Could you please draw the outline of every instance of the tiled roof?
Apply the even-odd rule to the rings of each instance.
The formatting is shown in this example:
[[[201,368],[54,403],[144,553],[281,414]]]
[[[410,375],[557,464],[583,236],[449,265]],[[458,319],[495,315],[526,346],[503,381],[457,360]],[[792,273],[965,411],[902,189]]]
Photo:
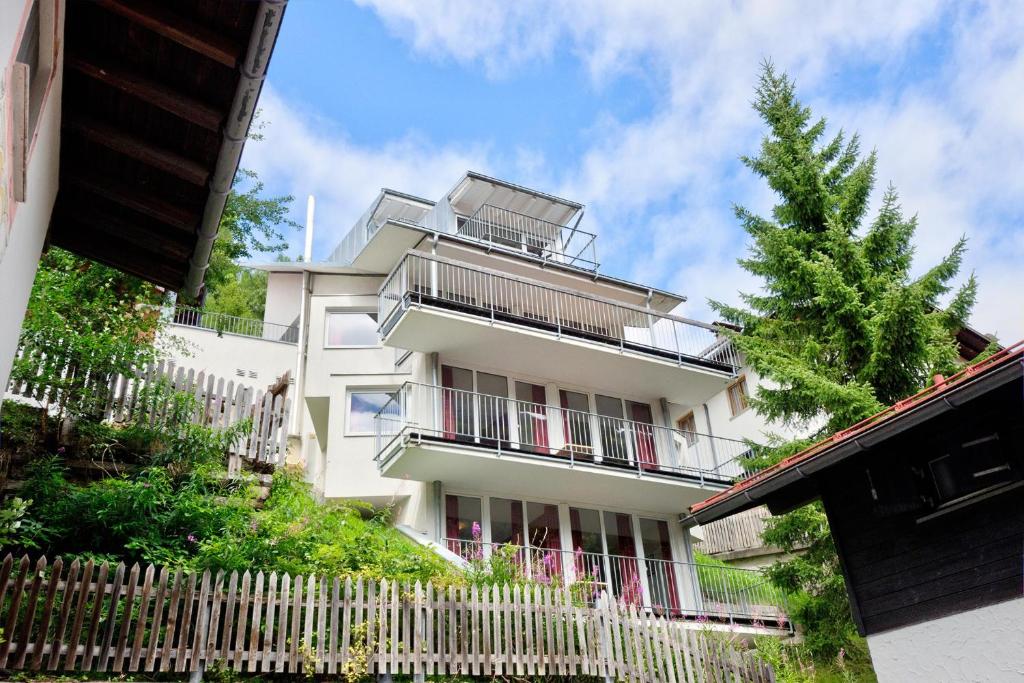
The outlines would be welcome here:
[[[744,493],[757,485],[859,436],[882,423],[895,419],[910,409],[939,398],[958,386],[1013,362],[1024,359],[1024,339],[977,363],[969,365],[951,377],[941,379],[921,391],[846,429],[842,430],[796,454],[788,457],[776,464],[752,475],[734,485],[730,488],[690,507],[691,514],[704,510]]]

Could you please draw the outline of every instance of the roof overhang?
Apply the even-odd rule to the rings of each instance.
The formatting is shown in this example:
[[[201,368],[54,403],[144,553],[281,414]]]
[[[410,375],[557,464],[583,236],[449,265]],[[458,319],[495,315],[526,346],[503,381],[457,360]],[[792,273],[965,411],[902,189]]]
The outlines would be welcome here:
[[[860,453],[876,447],[894,437],[955,410],[974,399],[1015,380],[1019,380],[1024,372],[1024,342],[1019,342],[999,354],[948,379],[941,387],[899,403],[886,411],[881,418],[860,427],[856,426],[789,458],[774,467],[754,475],[706,501],[692,506],[685,520],[692,523],[705,524],[760,505],[768,505],[776,514],[809,502],[818,497],[815,477]]]
[[[546,221],[558,225],[566,225],[583,210],[583,205],[572,201],[517,185],[512,183],[471,171],[466,173],[460,181],[447,195],[450,204],[456,213],[469,216],[474,214],[481,207],[488,204],[500,206],[520,214]]]
[[[194,0],[163,4],[151,0],[68,0],[65,27],[65,59],[59,189],[51,224],[50,243],[122,270],[159,285],[194,296],[200,289],[279,29],[287,0],[222,0],[213,3]]]

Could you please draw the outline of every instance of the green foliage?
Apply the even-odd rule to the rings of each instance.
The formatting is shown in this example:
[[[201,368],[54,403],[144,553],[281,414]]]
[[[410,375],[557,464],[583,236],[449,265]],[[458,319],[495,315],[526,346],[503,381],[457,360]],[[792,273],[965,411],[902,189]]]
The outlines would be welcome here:
[[[953,288],[966,247],[964,238],[958,241],[944,259],[914,278],[911,273],[916,217],[904,218],[895,189],[888,187],[877,215],[868,218],[868,203],[875,181],[876,153],[861,154],[858,136],[825,138],[826,124],[798,101],[792,81],[765,63],[753,106],[769,129],[756,156],[742,158],[743,163],[766,182],[779,199],[769,216],[759,216],[741,206],[734,211],[750,237],[750,254],[739,263],[761,281],[760,292],[742,294],[742,308],[711,302],[725,319],[743,328],[732,340],[753,370],[770,381],[749,402],[762,417],[796,428],[823,425],[812,438],[843,429],[925,386],[933,374],[954,371],[958,358],[955,335],[970,313],[977,289],[973,275],[955,292]],[[854,640],[854,630],[839,565],[823,511],[817,504],[769,521],[764,541],[801,554],[772,568],[769,574],[778,587],[793,594],[792,616],[806,628],[807,647],[816,657],[830,659]],[[758,466],[770,464],[806,446],[808,441],[773,444],[756,452]]]
[[[0,510],[0,550],[13,545],[25,545],[34,532],[33,522],[25,520],[26,514],[33,501],[30,499],[26,500],[19,497],[13,497],[6,500]]]
[[[9,400],[4,400],[0,409],[0,447],[11,453],[33,453],[42,445],[42,437],[40,433],[42,416],[40,408]]]
[[[697,577],[704,595],[713,600],[726,585],[731,595],[741,594],[751,596],[771,604],[781,606],[787,604],[787,591],[769,583],[769,576],[734,567],[727,563],[695,551],[694,555]],[[722,602],[728,600],[728,595],[721,595]]]
[[[762,281],[762,293],[741,295],[745,308],[711,302],[726,319],[744,328],[733,340],[755,371],[777,383],[778,387],[761,387],[750,403],[765,417],[796,426],[824,417],[827,431],[842,429],[921,388],[933,373],[953,371],[958,357],[955,333],[965,322],[975,299],[976,283],[973,275],[940,307],[958,273],[966,245],[961,238],[945,258],[916,278],[910,276],[917,217],[904,218],[894,188],[886,190],[880,211],[865,228],[869,198],[875,182],[875,152],[862,157],[857,135],[847,140],[842,132],[824,142],[825,119],[812,120],[812,113],[796,99],[793,82],[765,64],[754,105],[769,129],[757,157],[742,157],[745,164],[768,183],[779,199],[770,217],[761,217],[740,206],[735,212],[751,238],[750,255],[739,263]]]
[[[204,304],[204,310],[245,318],[263,320],[268,278],[266,272],[239,269],[235,276],[209,292]]]
[[[266,289],[266,275],[250,273],[237,262],[262,254],[280,255],[288,247],[280,226],[298,229],[299,225],[287,217],[293,197],[289,195],[262,197],[264,186],[254,171],[240,169],[235,178],[233,187],[227,199],[205,278],[206,301],[204,309],[244,317],[262,318],[263,299]],[[240,188],[247,183],[247,189]]]
[[[19,341],[25,352],[13,362],[11,381],[28,381],[52,388],[45,401],[53,404],[58,417],[94,414],[107,396],[96,388],[104,386],[111,375],[126,372],[155,360],[159,351],[153,344],[162,321],[154,304],[159,304],[162,296],[153,286],[125,273],[76,256],[54,247],[42,257],[35,279]]]
[[[805,645],[789,644],[774,636],[755,636],[754,641],[756,655],[771,665],[778,683],[874,683],[877,679],[872,668],[865,639],[856,637],[849,643],[849,647],[841,649],[833,659],[824,661],[815,658],[810,648]]]
[[[94,429],[89,433],[101,443],[122,438],[147,443],[150,451],[135,458],[149,464],[136,471],[84,484],[71,482],[60,456],[37,457],[28,467],[24,494],[38,501],[25,520],[32,526],[10,545],[18,549],[38,549],[51,556],[86,557],[101,560],[150,563],[192,569],[261,570],[307,574],[352,574],[400,579],[445,581],[451,570],[446,562],[405,538],[391,527],[385,514],[365,516],[370,508],[356,505],[321,505],[297,473],[278,471],[274,476],[268,500],[259,508],[254,477],[229,477],[221,463],[227,443],[241,432],[220,432],[189,424],[159,428],[137,425],[121,429]]]

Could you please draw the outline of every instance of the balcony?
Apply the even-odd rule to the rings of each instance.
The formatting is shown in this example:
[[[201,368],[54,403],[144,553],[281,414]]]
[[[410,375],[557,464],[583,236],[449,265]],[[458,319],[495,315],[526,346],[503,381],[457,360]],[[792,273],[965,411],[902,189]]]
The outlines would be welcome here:
[[[521,375],[551,377],[580,385],[593,385],[595,380],[637,395],[655,395],[683,405],[694,405],[722,390],[739,369],[736,352],[714,326],[636,306],[625,304],[433,255],[409,251],[380,288],[378,322],[383,343],[400,348],[453,355],[466,362],[492,367],[500,356],[502,368]]]
[[[596,260],[595,235],[577,228],[557,224],[503,208],[485,204],[464,222],[460,220],[457,235],[497,245],[505,249],[525,253],[540,259],[596,272],[599,265]]]
[[[617,599],[644,609],[673,618],[708,623],[723,623],[747,625],[755,627],[790,629],[786,597],[757,570],[591,552],[565,550],[508,544],[501,545],[454,538],[444,538],[442,544],[468,562],[487,561],[496,554],[508,561],[522,578],[544,584],[567,586],[585,602],[605,591]]]
[[[244,318],[187,307],[178,307],[168,313],[171,324],[212,331],[219,335],[228,334],[293,344],[298,342],[298,324],[289,325],[266,322],[262,320]]]
[[[750,448],[744,442],[537,403],[424,384],[406,383],[375,417],[377,463],[384,477],[443,482],[450,486],[487,491],[497,482],[509,490],[529,490],[533,496],[557,499],[599,499],[612,506],[676,514],[708,495],[707,489],[723,489],[744,472],[743,463]]]

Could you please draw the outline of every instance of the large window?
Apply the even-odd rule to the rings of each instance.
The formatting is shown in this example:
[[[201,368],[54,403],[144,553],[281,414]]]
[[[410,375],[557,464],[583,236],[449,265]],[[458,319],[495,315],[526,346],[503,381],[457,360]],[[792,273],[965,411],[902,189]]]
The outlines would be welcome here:
[[[393,390],[358,390],[349,392],[347,435],[367,435],[375,433],[374,417],[390,401],[397,396],[397,392]],[[393,404],[397,411],[397,404]],[[396,420],[399,415],[395,415]]]
[[[377,327],[377,312],[342,311],[328,311],[326,317],[326,332],[325,347],[375,347],[379,346]]]

